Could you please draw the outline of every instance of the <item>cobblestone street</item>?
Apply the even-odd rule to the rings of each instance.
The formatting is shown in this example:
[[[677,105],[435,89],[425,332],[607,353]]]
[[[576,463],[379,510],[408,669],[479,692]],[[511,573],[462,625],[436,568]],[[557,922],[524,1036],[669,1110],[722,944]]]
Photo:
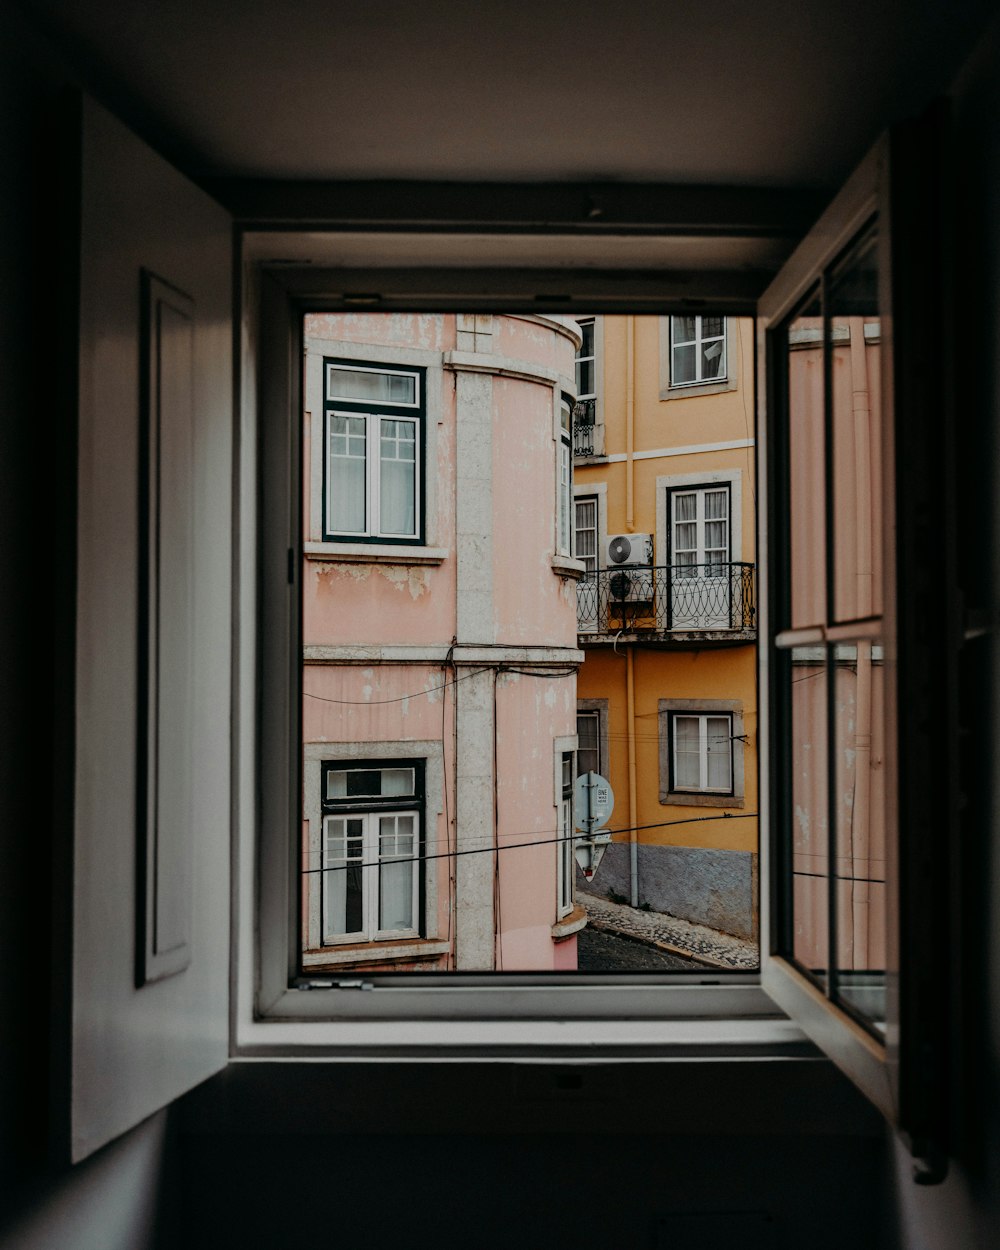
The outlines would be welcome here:
[[[577,890],[577,900],[588,912],[589,922],[578,941],[581,968],[598,972],[604,965],[597,963],[603,951],[609,959],[633,961],[628,963],[616,962],[608,970],[646,969],[671,970],[693,970],[700,966],[739,971],[756,970],[760,964],[757,943],[662,913],[650,912],[617,903]],[[660,957],[673,961],[668,965],[642,962],[647,953],[652,958]],[[597,940],[598,935],[609,938],[606,945]]]
[[[580,932],[578,939],[578,967],[580,971],[599,972],[625,972],[646,971],[661,972],[676,971],[689,972],[705,967],[692,960],[661,951],[656,948],[612,932],[594,929],[589,926]]]

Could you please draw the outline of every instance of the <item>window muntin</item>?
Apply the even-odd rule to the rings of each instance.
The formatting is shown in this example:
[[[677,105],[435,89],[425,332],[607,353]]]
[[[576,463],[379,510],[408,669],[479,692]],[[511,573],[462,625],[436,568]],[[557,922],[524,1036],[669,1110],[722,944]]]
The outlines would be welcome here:
[[[420,933],[421,829],[423,768],[421,764],[373,766],[363,764],[346,767],[334,761],[322,765],[322,853],[320,922],[321,946],[417,937]]]
[[[670,729],[672,745],[671,758],[672,762],[671,787],[672,791],[713,794],[733,794],[733,716],[711,713],[673,713],[670,717]]]
[[[726,342],[726,317],[693,315],[694,316],[671,316],[670,321],[670,385],[674,387],[727,380]]]
[[[423,428],[422,373],[342,364],[325,360],[324,539],[373,539],[420,542],[422,528]]]

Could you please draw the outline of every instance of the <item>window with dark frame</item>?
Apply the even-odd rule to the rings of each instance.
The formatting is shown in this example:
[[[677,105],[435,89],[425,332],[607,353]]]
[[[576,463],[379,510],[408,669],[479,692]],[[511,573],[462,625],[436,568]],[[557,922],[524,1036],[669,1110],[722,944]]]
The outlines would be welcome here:
[[[419,760],[359,761],[324,761],[321,768],[322,850],[321,888],[319,897],[321,945],[330,946],[353,942],[372,942],[419,936],[422,928],[421,895],[422,822],[424,802],[424,762]]]
[[[592,400],[596,398],[596,352],[595,339],[596,323],[595,318],[576,319],[582,334],[582,342],[576,356],[576,384],[578,401]]]
[[[423,531],[424,370],[324,358],[324,461],[323,530],[325,539],[348,541],[422,542]]]
[[[600,722],[600,711],[577,709],[577,730],[578,740],[576,776],[584,775],[589,772],[602,773]]]
[[[827,268],[823,283],[806,297],[776,334],[782,356],[783,400],[778,427],[788,505],[779,558],[778,584],[786,589],[780,605],[775,652],[778,708],[786,739],[777,756],[786,796],[781,817],[784,880],[781,951],[837,1004],[880,1037],[886,1013],[887,874],[884,754],[887,734],[882,596],[880,352],[877,232],[870,226]]]
[[[671,769],[670,776],[670,788],[672,792],[729,795],[733,794],[733,718],[729,714],[689,712],[672,712],[669,716],[670,750]]]

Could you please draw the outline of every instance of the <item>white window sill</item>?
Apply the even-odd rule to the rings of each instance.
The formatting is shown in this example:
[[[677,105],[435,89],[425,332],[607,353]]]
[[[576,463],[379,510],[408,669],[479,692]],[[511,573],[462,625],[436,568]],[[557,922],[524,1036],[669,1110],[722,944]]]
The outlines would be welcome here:
[[[430,941],[419,939],[403,939],[399,941],[368,943],[339,947],[328,947],[319,952],[308,952],[303,955],[303,969],[318,971],[319,967],[326,969],[333,965],[341,966],[362,963],[382,963],[396,960],[426,958],[448,953],[450,947],[448,941]]]
[[[346,998],[358,1012],[370,1007],[375,991],[347,990],[299,992],[298,1020],[260,1020],[244,1025],[238,1035],[236,1057],[281,1056],[292,1062],[314,1059],[460,1059],[494,1062],[526,1058],[599,1062],[612,1058],[624,1059],[759,1058],[816,1055],[814,1048],[797,1025],[786,1019],[592,1020],[512,1020],[448,1021],[356,1019],[325,1021],[302,1019],[305,1008],[330,1011],[329,997]]]
[[[305,558],[312,560],[347,562],[360,562],[403,565],[440,565],[449,555],[448,549],[420,545],[363,543],[321,542],[305,542],[303,548]]]
[[[582,906],[576,905],[573,909],[551,927],[551,933],[554,938],[559,939],[568,937],[580,931],[587,925],[587,912]]]
[[[561,576],[579,580],[586,574],[586,566],[583,562],[570,557],[557,554],[552,557],[551,564],[554,572]]]
[[[736,389],[736,378],[730,379],[713,379],[708,381],[684,383],[668,386],[660,391],[660,400],[664,401],[725,393]]]

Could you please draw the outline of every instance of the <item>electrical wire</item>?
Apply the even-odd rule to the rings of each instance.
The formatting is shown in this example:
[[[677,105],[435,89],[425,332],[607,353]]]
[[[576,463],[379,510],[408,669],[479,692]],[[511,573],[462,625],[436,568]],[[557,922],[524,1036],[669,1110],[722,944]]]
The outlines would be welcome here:
[[[304,691],[304,697],[333,704],[359,706],[377,706],[402,702],[425,695],[437,692],[457,683],[479,675],[490,670],[496,666],[488,666],[463,675],[441,685],[421,690],[408,694],[387,699],[373,700],[356,700],[336,699]]]
[[[384,860],[354,861],[334,867],[300,869],[300,875],[311,875],[319,873],[341,871],[357,868],[381,867],[387,864],[422,863],[432,860],[486,853],[495,854],[507,850],[580,841],[583,835],[575,834],[570,837],[561,836],[516,843],[500,844],[492,842],[486,846],[407,857],[390,857]],[[756,819],[757,813],[727,814],[717,816],[689,818],[609,831],[613,833],[626,833],[646,829],[723,820]]]

